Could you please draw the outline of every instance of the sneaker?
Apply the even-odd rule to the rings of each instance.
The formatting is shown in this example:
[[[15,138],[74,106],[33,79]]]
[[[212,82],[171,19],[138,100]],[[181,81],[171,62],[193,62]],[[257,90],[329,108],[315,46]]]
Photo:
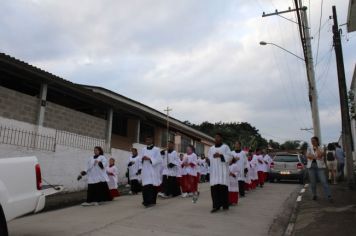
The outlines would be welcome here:
[[[198,195],[196,194],[194,194],[193,197],[192,202],[195,203],[196,203],[198,199]]]
[[[182,193],[181,197],[182,196],[184,198],[188,197],[188,193]]]
[[[131,191],[129,191],[129,195],[133,195],[133,192]]]
[[[158,194],[159,197],[164,197],[166,195],[164,193],[160,192]]]
[[[194,194],[193,193],[189,193],[188,195],[189,197],[193,197]]]
[[[214,208],[209,212],[211,213],[215,213],[220,210],[216,208]]]
[[[98,202],[93,202],[87,203],[89,202],[85,202],[80,205],[84,207],[87,206],[98,206],[99,205]]]

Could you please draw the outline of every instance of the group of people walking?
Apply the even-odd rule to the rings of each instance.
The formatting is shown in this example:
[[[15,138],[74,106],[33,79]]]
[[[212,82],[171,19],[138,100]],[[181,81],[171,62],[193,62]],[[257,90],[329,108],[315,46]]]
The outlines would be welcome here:
[[[160,151],[159,148],[155,147],[151,137],[146,138],[146,146],[141,152],[140,156],[135,148],[132,149],[132,155],[129,159],[128,166],[128,176],[132,194],[136,194],[142,190],[143,204],[146,207],[151,207],[155,205],[157,197],[167,198],[181,196],[184,198],[192,197],[192,201],[197,202],[199,194],[198,182],[210,181],[212,202],[212,213],[216,212],[221,209],[227,210],[230,206],[238,204],[239,196],[244,197],[246,191],[254,189],[258,186],[262,188],[267,177],[272,158],[268,155],[263,155],[258,148],[255,153],[243,151],[240,141],[236,141],[235,150],[231,151],[227,144],[223,143],[222,135],[219,132],[215,137],[215,144],[209,150],[207,159],[205,156],[198,157],[192,145],[188,145],[185,154],[179,154],[174,148],[175,146],[173,142],[169,142],[167,150]]]
[[[258,187],[263,188],[273,161],[267,152],[257,149],[253,151],[249,150],[243,150],[240,140],[235,142],[234,148],[232,152],[228,145],[224,144],[222,134],[218,133],[215,136],[215,144],[210,147],[207,159],[203,156],[198,157],[192,145],[187,146],[185,154],[180,154],[174,149],[175,145],[170,141],[166,150],[161,150],[154,146],[152,137],[146,137],[146,145],[139,154],[137,149],[132,148],[132,155],[128,158],[127,167],[131,194],[142,192],[143,204],[146,208],[156,205],[157,197],[167,198],[181,196],[185,198],[191,197],[194,204],[198,199],[199,193],[198,186],[199,182],[209,181],[212,201],[212,214],[222,209],[227,211],[230,206],[237,205],[240,197],[245,197],[245,192],[253,190]],[[80,173],[78,180],[87,175],[88,186],[87,199],[83,206],[95,205],[104,201],[110,201],[115,197],[119,196],[117,181],[117,170],[114,159],[110,158],[108,163],[101,147],[94,147],[94,156],[89,158],[86,170]],[[312,137],[312,145],[308,149],[306,155],[308,160],[307,164],[313,197],[316,201],[316,180],[319,179],[323,186],[326,196],[331,200],[331,193],[325,175],[325,163],[323,159],[325,154],[320,145],[317,137]],[[332,154],[337,155],[335,150]]]

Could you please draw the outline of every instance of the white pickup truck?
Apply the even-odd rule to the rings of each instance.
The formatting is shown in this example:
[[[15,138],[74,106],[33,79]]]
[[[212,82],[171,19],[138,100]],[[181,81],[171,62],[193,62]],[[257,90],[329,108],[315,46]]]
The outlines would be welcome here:
[[[41,211],[45,205],[45,199],[46,193],[40,189],[42,189],[42,179],[40,166],[36,157],[32,156],[28,157],[0,158],[0,235],[8,235],[7,228],[7,222],[17,217],[30,213],[35,213]]]

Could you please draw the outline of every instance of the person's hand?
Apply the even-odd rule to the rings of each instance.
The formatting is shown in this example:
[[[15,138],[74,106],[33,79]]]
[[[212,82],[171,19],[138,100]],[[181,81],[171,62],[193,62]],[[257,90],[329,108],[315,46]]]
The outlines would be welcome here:
[[[168,166],[168,168],[172,168],[176,166],[175,164],[171,163],[169,163]]]
[[[98,166],[102,169],[104,169],[103,163],[99,161],[98,164]]]
[[[150,160],[152,159],[146,156],[145,156],[141,159],[146,160]]]
[[[94,161],[94,165],[98,164],[99,162],[100,161],[96,160]]]
[[[236,177],[236,175],[232,173],[230,173],[230,176],[235,177]]]
[[[81,171],[80,174],[81,176],[85,176],[87,174],[86,171]]]
[[[213,158],[220,158],[220,153],[216,152],[213,156],[215,157]]]
[[[239,157],[235,157],[235,160],[238,161],[241,159]]]
[[[257,161],[261,164],[262,164],[264,163],[260,160]]]

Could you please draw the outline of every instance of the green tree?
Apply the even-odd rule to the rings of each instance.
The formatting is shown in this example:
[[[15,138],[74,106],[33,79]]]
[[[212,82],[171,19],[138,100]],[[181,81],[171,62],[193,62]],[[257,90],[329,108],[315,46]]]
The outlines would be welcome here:
[[[190,126],[211,136],[214,136],[217,132],[221,133],[224,137],[224,141],[232,148],[236,140],[240,140],[244,146],[250,147],[250,148],[254,149],[258,147],[261,148],[267,148],[268,144],[267,140],[263,138],[260,134],[258,129],[257,129],[247,122],[232,122],[226,123],[222,122],[212,123],[206,121],[198,125],[190,123],[189,121],[185,121],[184,123]]]

